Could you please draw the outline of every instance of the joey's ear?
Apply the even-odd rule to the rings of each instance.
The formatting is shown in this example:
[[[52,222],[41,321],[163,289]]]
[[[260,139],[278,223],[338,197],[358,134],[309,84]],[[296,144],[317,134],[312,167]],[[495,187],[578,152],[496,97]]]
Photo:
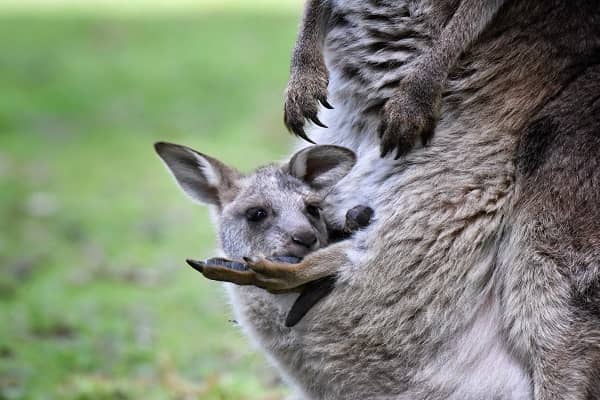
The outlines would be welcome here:
[[[156,151],[185,193],[194,200],[203,203],[221,207],[224,199],[233,196],[237,189],[236,183],[241,176],[239,172],[217,160],[184,146],[163,142],[159,142],[154,145]]]
[[[290,174],[306,182],[310,185],[318,189],[333,186],[351,170],[356,161],[356,157],[353,151],[344,147],[329,145],[317,145],[308,147],[298,152],[292,156],[288,166]]]

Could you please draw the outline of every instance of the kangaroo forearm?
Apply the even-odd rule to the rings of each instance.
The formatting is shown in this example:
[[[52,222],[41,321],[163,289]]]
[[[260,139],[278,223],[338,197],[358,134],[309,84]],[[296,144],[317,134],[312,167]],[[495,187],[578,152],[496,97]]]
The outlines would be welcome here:
[[[321,59],[326,27],[326,23],[329,7],[327,0],[308,0],[306,3],[302,22],[296,43],[293,51],[291,67],[293,71],[303,66],[313,64],[316,59]]]
[[[460,4],[455,13],[441,33],[439,39],[434,42],[430,52],[424,59],[423,64],[435,68],[440,78],[445,80],[449,71],[456,63],[465,50],[476,40],[481,33],[488,25],[506,0],[464,0]]]

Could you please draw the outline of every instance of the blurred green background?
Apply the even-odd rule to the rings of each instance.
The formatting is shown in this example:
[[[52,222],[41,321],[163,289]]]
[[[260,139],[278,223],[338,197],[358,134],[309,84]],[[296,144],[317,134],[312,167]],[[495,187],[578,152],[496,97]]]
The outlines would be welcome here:
[[[182,262],[187,257],[207,257],[214,253],[214,234],[205,209],[190,202],[182,195],[154,153],[151,144],[159,139],[186,144],[246,170],[285,155],[290,141],[282,122],[282,94],[288,75],[289,57],[298,23],[301,0],[1,0],[0,13],[0,399],[281,399],[286,393],[262,357],[256,354],[233,321],[222,286],[204,280]]]

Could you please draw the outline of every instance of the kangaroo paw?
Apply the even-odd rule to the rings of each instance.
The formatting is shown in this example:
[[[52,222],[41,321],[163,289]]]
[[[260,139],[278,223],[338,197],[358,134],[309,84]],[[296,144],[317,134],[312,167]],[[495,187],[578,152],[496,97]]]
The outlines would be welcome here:
[[[328,77],[326,69],[324,65],[317,68],[305,68],[303,72],[297,72],[292,74],[285,93],[284,120],[286,126],[291,133],[311,143],[315,143],[306,135],[304,128],[307,119],[319,127],[328,128],[318,119],[319,103],[325,107],[331,109],[332,107],[327,100],[327,93]]]

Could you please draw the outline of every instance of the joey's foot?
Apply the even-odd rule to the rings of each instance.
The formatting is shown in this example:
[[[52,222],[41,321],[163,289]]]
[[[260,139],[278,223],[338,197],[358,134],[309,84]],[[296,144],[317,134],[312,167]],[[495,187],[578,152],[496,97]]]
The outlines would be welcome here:
[[[207,265],[211,265],[218,266],[242,272],[243,271],[248,271],[248,267],[244,263],[236,261],[229,260],[224,258],[218,258],[211,258],[205,261]]]
[[[186,260],[189,265],[199,272],[205,277],[212,280],[229,282],[241,285],[253,285],[264,289],[272,293],[284,293],[294,291],[300,286],[306,282],[301,278],[302,263],[289,264],[286,261],[298,261],[299,259],[289,257],[281,259],[285,261],[278,261],[278,259],[269,259],[257,257],[246,257],[244,263],[218,258],[211,259],[204,261]]]
[[[327,101],[328,74],[325,65],[321,62],[316,62],[317,65],[313,66],[305,65],[301,70],[292,72],[285,94],[284,117],[285,124],[289,131],[299,137],[309,142],[314,143],[306,134],[304,130],[305,121],[309,120],[320,127],[327,128],[318,118],[319,102],[325,107],[330,109],[334,108]]]
[[[379,134],[381,141],[381,156],[385,158],[387,154],[395,152],[395,159],[407,154],[419,139],[424,146],[432,136],[439,114],[439,107],[441,95],[438,83],[422,77],[418,78],[407,77],[403,81],[398,91],[384,104],[382,115],[382,122],[379,129]]]

